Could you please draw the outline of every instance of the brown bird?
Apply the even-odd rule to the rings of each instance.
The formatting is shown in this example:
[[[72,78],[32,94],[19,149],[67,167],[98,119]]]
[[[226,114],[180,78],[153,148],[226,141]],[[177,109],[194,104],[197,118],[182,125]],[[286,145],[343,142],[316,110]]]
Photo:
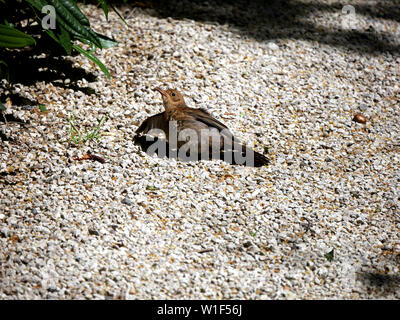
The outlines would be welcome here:
[[[263,155],[247,147],[234,137],[227,127],[222,123],[213,117],[205,110],[192,108],[187,106],[181,93],[174,89],[163,90],[159,88],[154,89],[161,93],[165,111],[150,117],[143,122],[137,130],[135,140],[138,141],[139,134],[159,135],[159,133],[163,133],[171,148],[175,151],[175,156],[189,160],[194,160],[214,158],[220,159],[222,154],[225,161],[234,164],[243,164],[258,167],[268,164],[269,160]]]

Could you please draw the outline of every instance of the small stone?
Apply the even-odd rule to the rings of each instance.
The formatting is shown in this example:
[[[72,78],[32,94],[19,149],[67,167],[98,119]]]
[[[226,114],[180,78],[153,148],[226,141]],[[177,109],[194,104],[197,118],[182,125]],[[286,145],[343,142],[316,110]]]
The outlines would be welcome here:
[[[50,284],[49,286],[48,284],[47,290],[50,292],[57,292],[58,290],[57,286],[54,284]]]
[[[94,235],[99,236],[100,235],[98,231],[94,229],[89,229],[88,232],[90,235]]]
[[[365,116],[361,114],[356,114],[353,119],[353,121],[363,124],[366,124],[367,120]]]
[[[5,238],[9,236],[10,234],[10,232],[8,228],[4,227],[1,229],[0,230],[0,236]]]
[[[122,201],[123,204],[130,205],[134,205],[134,201],[132,201],[132,200],[128,198],[124,198]]]
[[[273,42],[269,42],[267,46],[269,47],[267,48],[273,51],[275,51],[279,49],[278,45],[277,45]]]
[[[247,241],[243,243],[243,247],[246,248],[248,248],[252,246],[254,244],[250,241]]]

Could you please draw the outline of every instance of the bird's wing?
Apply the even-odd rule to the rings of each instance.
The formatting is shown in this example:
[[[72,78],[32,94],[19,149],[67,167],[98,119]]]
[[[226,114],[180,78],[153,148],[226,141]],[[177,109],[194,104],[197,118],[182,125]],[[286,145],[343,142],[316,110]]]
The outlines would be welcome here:
[[[163,129],[163,122],[165,121],[165,117],[164,116],[165,112],[163,112],[152,116],[148,118],[144,121],[143,122],[136,131],[135,133],[137,134],[142,133],[142,134],[146,134],[152,129]]]
[[[229,130],[226,125],[216,119],[209,113],[205,110],[201,108],[200,109],[196,109],[188,108],[187,111],[188,115],[189,114],[196,119],[195,120],[199,121],[207,125],[207,126],[216,128],[220,131],[227,129]]]

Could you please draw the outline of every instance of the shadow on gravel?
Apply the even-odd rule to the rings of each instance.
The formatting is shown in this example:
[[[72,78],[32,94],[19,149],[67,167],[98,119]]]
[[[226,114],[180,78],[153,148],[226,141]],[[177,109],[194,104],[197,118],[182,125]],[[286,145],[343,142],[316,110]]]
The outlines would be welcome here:
[[[6,48],[0,48],[1,64],[0,79],[4,78],[8,80],[8,84],[4,82],[0,89],[12,101],[13,105],[22,106],[37,105],[38,101],[29,101],[18,93],[12,91],[12,85],[17,83],[28,86],[32,85],[38,82],[52,83],[65,88],[77,90],[78,86],[74,85],[76,81],[84,78],[88,81],[93,81],[97,78],[91,73],[82,68],[74,66],[73,62],[68,59],[65,50],[52,39],[42,32],[42,26],[33,24],[29,26],[24,25],[26,20],[24,7],[20,8],[21,2],[15,2],[15,4],[0,8],[6,11],[0,14],[5,16],[16,25],[18,29],[35,37],[36,45],[22,48],[18,48],[10,50]],[[68,84],[64,83],[65,79],[69,79]]]
[[[80,87],[75,84],[77,80],[85,79],[89,82],[95,81],[96,77],[82,68],[74,66],[70,60],[66,60],[59,52],[45,52],[41,50],[39,45],[35,49],[4,51],[0,59],[7,64],[9,72],[9,83],[18,83],[29,86],[42,81],[46,83],[51,83],[56,86],[77,91],[81,91],[86,94],[94,94],[95,90],[88,87]],[[26,98],[15,92],[7,90],[7,88],[0,87],[3,92],[0,98],[3,103],[9,97],[15,106],[36,106],[38,102]],[[64,81],[69,78],[69,82],[67,85]]]
[[[150,156],[156,155],[161,158],[165,156],[170,159],[172,158],[186,162],[194,162],[197,160],[191,160],[183,159],[179,158],[176,154],[176,150],[173,150],[165,139],[161,139],[156,137],[152,138],[150,141],[146,140],[146,136],[135,136],[133,140],[135,144],[141,148],[145,152]],[[236,156],[232,155],[230,161],[229,158],[225,159],[225,155],[222,150],[217,156],[213,158],[210,156],[206,158],[202,158],[201,160],[223,160],[228,163],[232,165],[244,165],[246,164],[236,163],[235,161],[235,157]],[[165,143],[167,149],[166,154],[161,154],[160,149],[156,149],[153,153],[149,152],[149,147],[158,142],[162,142]]]
[[[400,274],[396,273],[389,274],[378,271],[376,267],[371,270],[362,270],[362,269],[357,272],[357,280],[360,281],[368,292],[372,290],[379,290],[384,297],[390,294],[395,294],[400,291]],[[382,255],[380,258],[382,262],[386,265],[391,266],[395,269],[400,263],[400,252],[394,250],[389,246],[385,247],[382,247]]]
[[[386,19],[400,22],[400,6],[396,5],[394,0],[390,0],[368,3],[354,6],[355,12],[367,20],[368,24],[366,30],[360,31],[349,28],[343,28],[341,22],[335,23],[339,27],[335,29],[327,25],[317,25],[307,20],[309,16],[313,15],[317,17],[327,12],[334,14],[341,19],[348,18],[342,11],[344,5],[338,2],[326,3],[305,3],[298,0],[241,0],[237,1],[231,0],[211,0],[207,1],[193,0],[173,0],[157,1],[153,0],[142,3],[142,7],[150,8],[149,13],[161,18],[188,19],[204,22],[227,24],[237,30],[243,36],[253,38],[257,40],[292,39],[314,41],[339,47],[343,47],[363,53],[380,53],[385,52],[396,53],[400,51],[399,45],[393,45],[393,38],[400,35],[395,35],[374,30],[375,19]]]
[[[72,61],[68,60],[68,56],[63,48],[47,35],[43,31],[41,25],[32,23],[28,25],[26,21],[30,19],[30,14],[27,10],[26,5],[18,1],[1,7],[1,17],[7,18],[8,21],[16,26],[18,30],[23,31],[35,37],[36,45],[32,46],[10,50],[6,48],[0,48],[1,71],[0,74],[1,78],[7,79],[9,84],[18,83],[29,86],[39,82],[52,83],[66,88],[76,89],[73,85],[76,81],[84,78],[88,81],[94,81],[96,77],[82,68],[74,66]],[[12,87],[10,86],[4,88],[0,88],[6,91]],[[67,79],[69,79],[68,86],[63,82]],[[21,100],[16,93],[15,100]],[[15,93],[12,92],[7,95]]]
[[[358,272],[358,280],[365,286],[367,290],[372,290],[376,289],[380,290],[383,295],[394,294],[400,290],[400,275],[395,275],[383,274],[376,272]]]
[[[83,69],[78,67],[74,67],[72,62],[66,59],[59,54],[55,54],[38,50],[28,50],[18,51],[14,50],[5,52],[2,56],[2,60],[6,62],[10,71],[10,82],[15,83],[20,83],[26,85],[31,85],[37,82],[43,81],[47,83],[58,81],[63,81],[68,78],[72,82],[79,80],[84,78],[89,81],[93,81],[97,78],[92,74]]]

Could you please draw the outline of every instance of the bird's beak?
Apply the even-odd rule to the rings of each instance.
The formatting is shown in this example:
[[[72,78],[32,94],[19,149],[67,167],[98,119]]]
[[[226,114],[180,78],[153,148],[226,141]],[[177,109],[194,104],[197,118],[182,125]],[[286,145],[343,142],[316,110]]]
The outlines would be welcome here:
[[[155,90],[161,93],[161,95],[167,97],[168,96],[166,91],[162,90],[162,89],[158,87],[153,90]]]

